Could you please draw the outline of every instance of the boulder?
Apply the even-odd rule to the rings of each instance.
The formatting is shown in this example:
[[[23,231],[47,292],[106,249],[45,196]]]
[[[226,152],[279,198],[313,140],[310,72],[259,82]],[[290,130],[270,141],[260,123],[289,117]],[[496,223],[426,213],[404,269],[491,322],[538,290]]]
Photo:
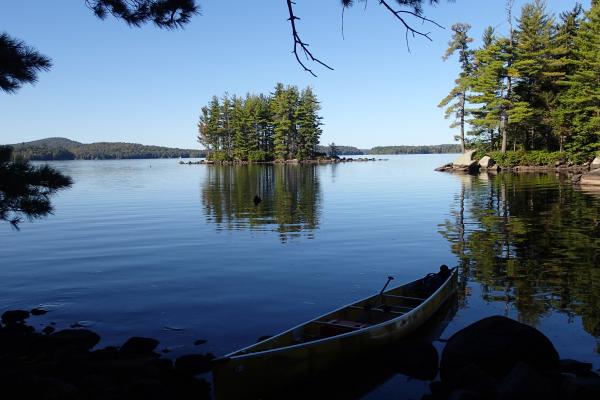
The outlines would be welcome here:
[[[379,361],[400,373],[409,377],[421,380],[434,380],[438,373],[439,355],[437,349],[433,346],[431,342],[423,340],[402,340],[387,348],[386,353],[379,358]]]
[[[489,168],[495,165],[495,162],[491,157],[487,156],[483,156],[479,161],[479,166],[483,168]]]
[[[463,166],[467,167],[471,165],[473,161],[477,161],[473,159],[473,158],[475,151],[476,150],[468,150],[453,162],[454,167],[455,166]]]
[[[600,185],[600,169],[596,169],[582,175],[579,183],[582,185],[593,185],[595,186]]]
[[[155,348],[158,346],[159,342],[158,340],[150,338],[138,337],[131,337],[121,346],[120,351],[123,354],[152,354]]]
[[[65,329],[49,335],[49,337],[54,345],[63,348],[69,348],[75,350],[80,350],[84,351],[89,350],[95,346],[100,340],[100,336],[93,332],[85,329]]]
[[[2,322],[7,325],[19,323],[23,323],[25,319],[29,318],[30,314],[28,311],[22,310],[10,310],[3,313],[1,317]]]
[[[591,363],[581,362],[576,360],[568,359],[561,359],[559,363],[560,371],[563,373],[568,373],[573,374],[579,377],[593,376],[597,376],[592,370],[593,365]]]
[[[595,157],[593,161],[592,161],[590,165],[590,169],[594,170],[596,169],[600,169],[600,156],[596,156],[598,157]]]
[[[600,378],[594,377],[565,377],[562,382],[561,389],[561,399],[578,400],[597,400],[600,396]]]
[[[470,364],[474,365],[492,378],[503,379],[520,361],[539,371],[558,370],[559,356],[549,339],[536,329],[529,326],[501,316],[493,316],[481,320],[455,333],[448,341],[442,354],[440,368],[442,381],[451,386],[458,381],[458,371]]]
[[[521,400],[540,399],[549,400],[557,398],[557,391],[552,382],[547,378],[540,374],[534,369],[526,363],[519,362],[510,372],[501,383],[498,389],[496,400]]]
[[[435,171],[442,172],[446,171],[451,170],[453,165],[452,163],[449,163],[435,169]]]
[[[203,373],[211,370],[211,360],[215,357],[209,353],[205,355],[201,354],[191,354],[182,356],[176,359],[175,363],[175,367],[178,371],[191,374],[192,375]]]

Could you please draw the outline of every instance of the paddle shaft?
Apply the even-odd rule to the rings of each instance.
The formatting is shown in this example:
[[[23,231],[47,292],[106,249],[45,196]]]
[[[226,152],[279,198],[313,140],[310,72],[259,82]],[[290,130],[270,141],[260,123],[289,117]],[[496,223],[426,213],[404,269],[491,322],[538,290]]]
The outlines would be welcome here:
[[[382,304],[383,294],[390,282],[394,279],[392,276],[388,276],[388,279],[386,283],[383,287],[380,292],[377,300],[375,303],[375,307],[377,307],[381,302]]]

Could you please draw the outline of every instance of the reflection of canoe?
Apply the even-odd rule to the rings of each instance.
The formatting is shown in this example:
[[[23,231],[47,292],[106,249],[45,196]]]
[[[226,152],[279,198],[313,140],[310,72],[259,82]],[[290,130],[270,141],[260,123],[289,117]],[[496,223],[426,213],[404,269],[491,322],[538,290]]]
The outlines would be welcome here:
[[[440,284],[433,284],[431,279],[423,278],[386,291],[381,295],[375,295],[341,308],[258,343],[234,352],[216,361],[213,370],[216,395],[220,398],[254,397],[269,386],[280,385],[299,379],[309,377],[341,362],[347,361],[393,342],[404,337],[425,323],[457,289],[457,272],[454,268],[449,277]]]

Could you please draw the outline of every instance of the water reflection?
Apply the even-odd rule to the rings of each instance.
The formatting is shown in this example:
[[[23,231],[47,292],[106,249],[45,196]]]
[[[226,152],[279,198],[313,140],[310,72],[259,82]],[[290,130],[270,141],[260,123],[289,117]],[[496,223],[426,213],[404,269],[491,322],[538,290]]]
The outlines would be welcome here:
[[[468,176],[457,176],[461,181],[461,188],[452,205],[449,219],[440,225],[440,232],[451,244],[452,252],[458,256],[464,278],[480,284],[484,301],[504,303],[506,312],[512,307],[517,311],[519,320],[534,326],[538,325],[541,318],[553,312],[563,313],[571,320],[576,316],[582,316],[583,328],[594,337],[600,337],[600,199],[573,188],[569,180],[550,174],[485,174],[478,177]]]
[[[291,238],[303,236],[312,239],[319,222],[320,204],[321,194],[318,174],[315,165],[254,165],[232,166],[211,165],[207,167],[206,179],[201,188],[202,202],[208,221],[217,224],[218,230],[266,230],[279,232],[280,241],[285,242]]]

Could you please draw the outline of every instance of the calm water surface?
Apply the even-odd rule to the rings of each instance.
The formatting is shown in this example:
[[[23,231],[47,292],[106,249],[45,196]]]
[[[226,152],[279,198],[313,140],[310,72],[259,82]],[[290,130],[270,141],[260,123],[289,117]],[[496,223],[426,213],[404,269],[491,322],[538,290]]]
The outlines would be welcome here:
[[[467,288],[460,295],[459,309],[442,336],[446,337],[471,322],[488,315],[503,314],[537,327],[552,339],[562,356],[600,364],[600,194],[582,192],[553,174],[480,176],[472,177],[432,172],[434,167],[455,159],[455,155],[390,156],[388,161],[316,166],[235,166],[181,165],[175,160],[72,161],[51,163],[74,179],[74,187],[54,197],[55,214],[44,220],[23,224],[19,232],[0,224],[0,310],[42,306],[51,312],[31,321],[42,326],[52,320],[61,328],[78,323],[101,333],[103,345],[118,344],[131,335],[155,336],[174,355],[195,351],[210,351],[219,355],[255,342],[258,337],[280,331],[379,290],[390,274],[400,283],[420,277],[444,263],[459,267]],[[396,376],[366,397],[381,398],[398,397]],[[199,348],[192,345],[197,338],[209,340]],[[263,199],[257,206],[252,202],[255,194]]]

